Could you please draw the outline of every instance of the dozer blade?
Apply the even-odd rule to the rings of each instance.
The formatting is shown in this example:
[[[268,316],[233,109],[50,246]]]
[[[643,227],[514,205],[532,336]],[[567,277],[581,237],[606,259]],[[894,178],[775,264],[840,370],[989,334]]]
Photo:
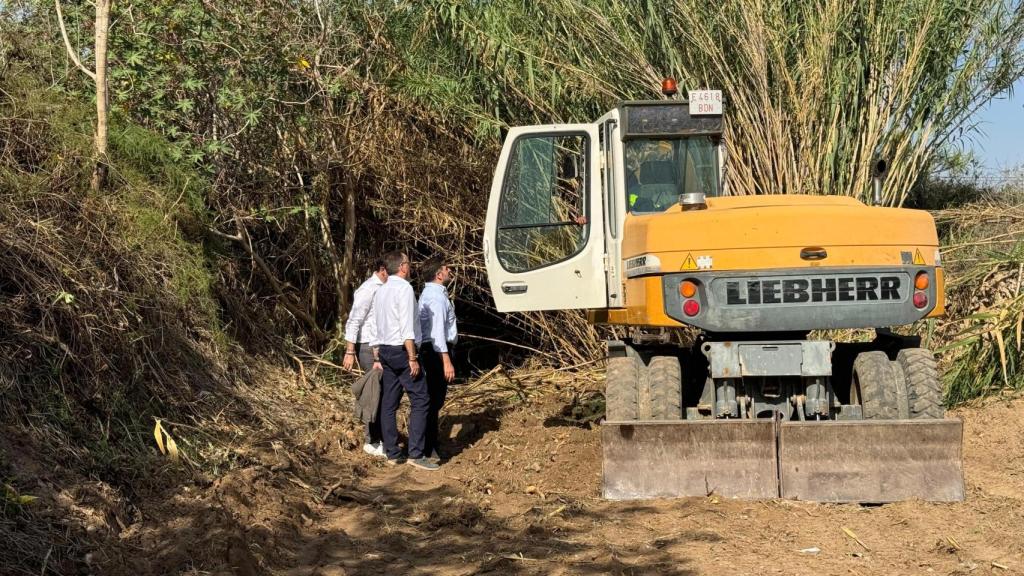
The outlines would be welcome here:
[[[827,502],[860,502],[881,503],[912,499],[932,501],[962,501],[965,495],[962,461],[962,424],[961,420],[939,420],[856,421],[820,422],[783,422],[779,432],[779,446],[780,494],[783,498]]]
[[[962,458],[962,424],[961,420],[929,420],[793,422],[722,420],[655,422],[605,422],[602,426],[604,498],[619,500],[704,496],[709,494],[748,499],[782,498],[826,502],[852,502],[881,503],[913,499],[932,501],[961,501],[965,497]]]
[[[605,422],[602,427],[604,498],[619,500],[703,496],[713,493],[723,496],[750,499],[774,498],[778,496],[778,478],[775,423],[771,421],[714,421],[631,422]]]

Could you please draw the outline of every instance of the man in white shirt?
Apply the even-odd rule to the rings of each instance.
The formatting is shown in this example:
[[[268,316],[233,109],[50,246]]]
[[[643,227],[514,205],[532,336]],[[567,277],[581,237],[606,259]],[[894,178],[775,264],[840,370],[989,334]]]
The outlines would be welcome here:
[[[374,365],[373,352],[370,344],[376,335],[376,322],[373,312],[376,292],[389,278],[382,259],[377,261],[374,273],[355,290],[351,308],[345,326],[346,349],[342,365],[345,370],[351,370],[355,361],[363,372],[369,371]],[[385,457],[380,427],[380,409],[378,404],[376,421],[366,424],[366,439],[362,449],[369,454],[379,457]]]
[[[384,259],[389,281],[378,289],[374,310],[377,333],[372,344],[376,360],[381,363],[383,370],[381,397],[381,427],[384,448],[390,465],[403,461],[399,447],[396,414],[403,392],[409,394],[410,410],[408,429],[408,464],[427,470],[438,470],[438,464],[426,458],[424,452],[424,436],[429,405],[427,386],[417,355],[417,347],[421,339],[415,294],[408,280],[411,273],[411,264],[407,255],[397,251],[386,254]]]
[[[425,453],[434,461],[440,461],[438,432],[439,414],[447,394],[448,384],[454,380],[455,372],[451,357],[451,347],[456,343],[458,334],[456,317],[446,287],[452,276],[448,267],[441,259],[434,259],[425,263],[422,269],[423,276],[426,281],[419,301],[418,313],[422,337],[419,356],[422,360],[426,376],[430,405],[427,419],[425,437]]]

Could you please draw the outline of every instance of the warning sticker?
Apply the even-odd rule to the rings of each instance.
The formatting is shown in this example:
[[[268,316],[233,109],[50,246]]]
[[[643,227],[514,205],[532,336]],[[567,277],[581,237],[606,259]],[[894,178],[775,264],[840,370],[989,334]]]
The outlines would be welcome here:
[[[921,253],[919,249],[916,249],[914,254],[913,263],[916,265],[924,265],[925,262]]]
[[[696,262],[692,255],[688,253],[682,265],[681,270],[696,270],[698,267]]]

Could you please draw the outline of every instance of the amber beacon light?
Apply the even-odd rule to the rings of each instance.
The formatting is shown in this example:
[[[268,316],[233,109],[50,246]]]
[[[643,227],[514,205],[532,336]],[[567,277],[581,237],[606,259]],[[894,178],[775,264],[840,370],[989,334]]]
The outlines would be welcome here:
[[[667,97],[672,97],[678,92],[676,80],[671,77],[667,77],[662,80],[661,88],[663,94]]]

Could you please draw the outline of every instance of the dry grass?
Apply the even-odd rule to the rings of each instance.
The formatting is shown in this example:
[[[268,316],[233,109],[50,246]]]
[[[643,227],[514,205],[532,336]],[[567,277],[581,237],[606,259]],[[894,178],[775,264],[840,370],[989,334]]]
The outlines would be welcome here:
[[[937,325],[932,344],[943,354],[946,366],[947,402],[954,404],[1004,389],[1024,390],[1024,377],[1022,329],[1024,322],[1024,207],[1021,190],[1007,190],[984,202],[939,212],[936,216],[937,223],[944,231],[945,242],[943,257],[948,276],[947,293],[947,320]]]

